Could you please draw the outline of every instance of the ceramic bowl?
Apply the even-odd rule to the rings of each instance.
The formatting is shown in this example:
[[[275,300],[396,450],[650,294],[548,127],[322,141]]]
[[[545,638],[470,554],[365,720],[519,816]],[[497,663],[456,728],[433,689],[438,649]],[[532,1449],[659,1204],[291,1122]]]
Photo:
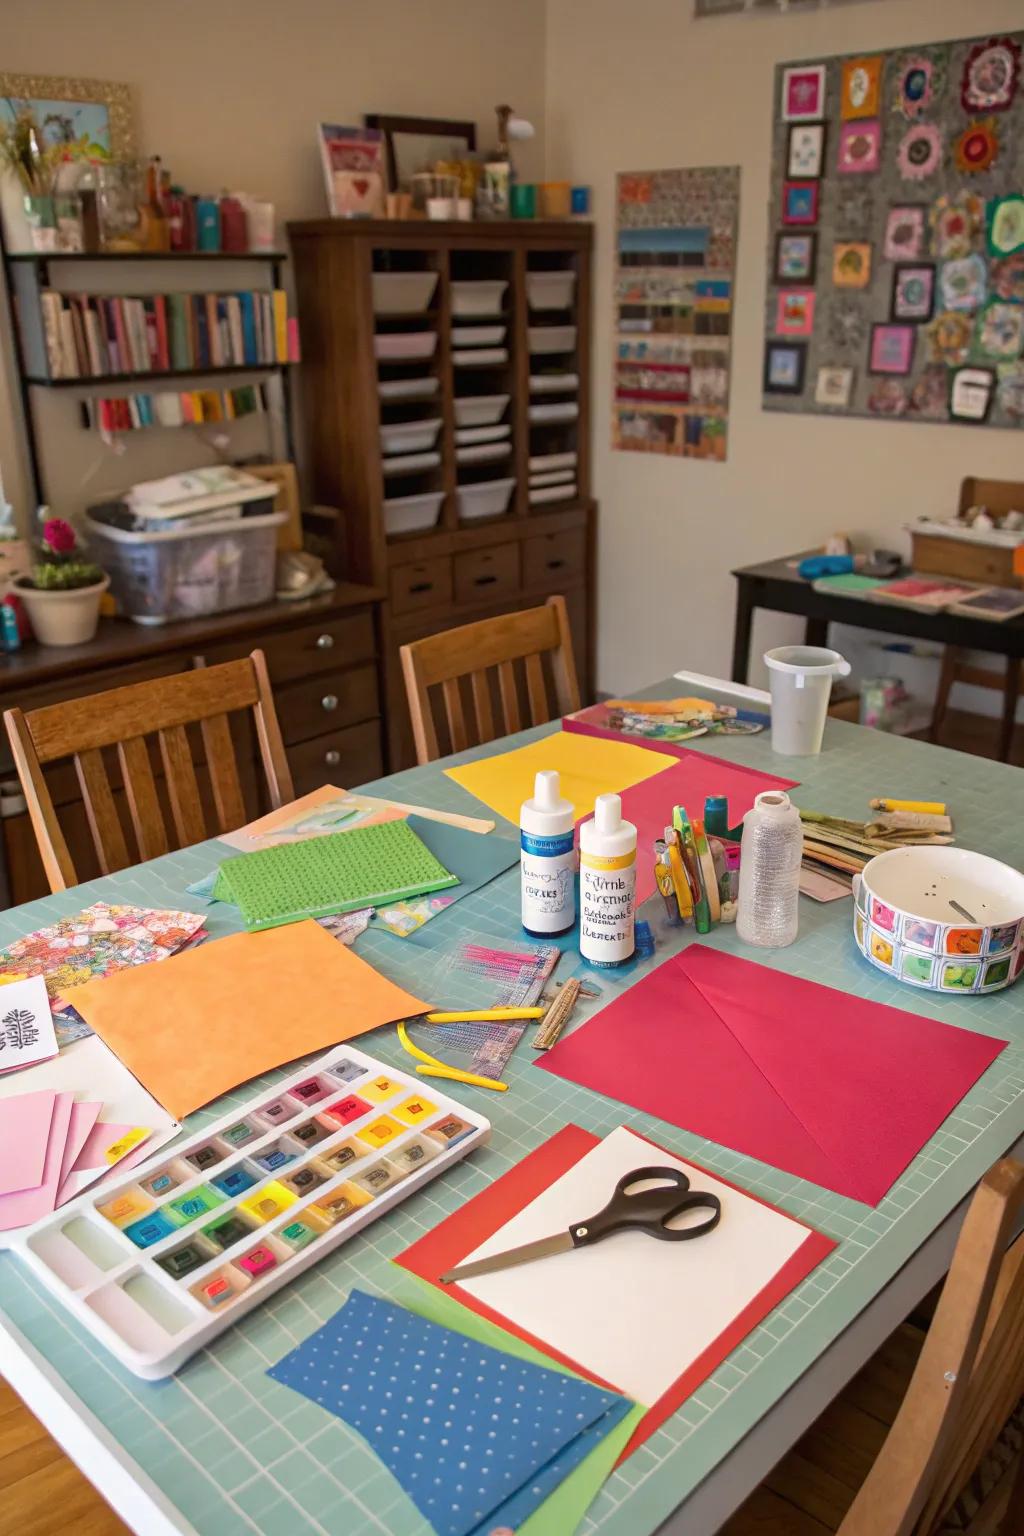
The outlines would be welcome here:
[[[945,846],[897,848],[872,858],[854,881],[854,933],[859,950],[873,966],[910,985],[947,993],[990,993],[1012,984],[1024,966],[1024,874],[999,861],[973,851]]]

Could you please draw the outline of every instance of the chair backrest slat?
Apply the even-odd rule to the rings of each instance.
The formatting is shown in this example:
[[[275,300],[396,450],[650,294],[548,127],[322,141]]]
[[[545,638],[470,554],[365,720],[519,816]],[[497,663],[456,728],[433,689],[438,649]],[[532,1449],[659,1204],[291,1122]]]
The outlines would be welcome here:
[[[166,853],[171,845],[163,807],[165,789],[178,847],[207,837],[206,817],[186,726],[200,725],[218,830],[227,832],[243,824],[247,815],[228,715],[244,709],[252,713],[271,808],[276,809],[295,796],[263,653],[257,650],[247,658],[66,701],[26,714],[16,708],[5,712],[4,719],[19,777],[51,891],[61,891],[79,880],[41,765],[73,757],[99,866],[106,874],[133,862],[118,809],[119,792],[108,776],[103,751],[116,746],[128,817],[141,860]],[[163,790],[158,784],[147,738],[157,738],[164,777]]]
[[[91,833],[102,873],[108,874],[125,867],[129,862],[127,846],[100,748],[92,748],[75,754],[74,760]]]
[[[581,707],[565,599],[554,595],[543,606],[472,623],[401,647],[401,658],[419,763],[431,762],[440,754],[429,689],[440,684],[449,730],[451,750],[460,751],[473,744],[495,739],[490,671],[495,668],[506,732],[522,729],[515,663],[523,663],[530,718],[534,725],[546,723],[553,717],[541,657],[549,657],[555,689],[557,713],[570,713]],[[477,728],[476,743],[469,740],[459,680],[469,677]]]
[[[162,810],[159,801],[147,744],[144,736],[136,736],[119,743],[117,749],[129,812],[140,858],[146,860],[168,853],[170,847]]]

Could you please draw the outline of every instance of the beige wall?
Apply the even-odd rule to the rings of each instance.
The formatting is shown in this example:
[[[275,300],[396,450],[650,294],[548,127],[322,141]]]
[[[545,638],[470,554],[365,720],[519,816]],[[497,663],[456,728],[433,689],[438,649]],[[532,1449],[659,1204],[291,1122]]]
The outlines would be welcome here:
[[[528,176],[539,173],[543,156],[544,82],[544,0],[308,0],[174,0],[162,6],[132,0],[0,0],[0,69],[18,72],[105,78],[129,83],[136,93],[140,151],[161,154],[175,177],[193,191],[244,190],[273,199],[282,218],[320,216],[326,211],[315,128],[320,120],[357,124],[365,110],[475,120],[481,148],[494,141],[496,103],[508,101],[537,127],[537,139],[522,148],[521,162]],[[49,440],[69,444],[76,477],[89,472],[87,501],[150,473],[168,472],[176,465],[156,463],[153,435],[136,474],[100,448],[90,454],[75,426],[70,397],[46,413],[54,425]],[[23,499],[0,371],[0,458],[12,498]],[[195,463],[213,459],[213,451],[199,447]]]
[[[547,172],[592,184],[597,236],[595,287],[595,487],[600,501],[598,682],[615,692],[683,666],[721,676],[729,666],[734,593],[732,566],[810,546],[835,529],[868,535],[890,546],[903,520],[920,510],[953,510],[960,479],[968,473],[1024,479],[1024,442],[1020,433],[980,428],[887,423],[764,413],[760,403],[774,65],[780,60],[890,47],[1022,26],[1022,0],[883,0],[800,15],[727,18],[695,22],[685,0],[549,0],[547,46]],[[614,182],[617,170],[738,163],[742,169],[739,254],[728,462],[720,466],[609,450]],[[762,618],[755,627],[754,652],[795,637],[793,620]]]

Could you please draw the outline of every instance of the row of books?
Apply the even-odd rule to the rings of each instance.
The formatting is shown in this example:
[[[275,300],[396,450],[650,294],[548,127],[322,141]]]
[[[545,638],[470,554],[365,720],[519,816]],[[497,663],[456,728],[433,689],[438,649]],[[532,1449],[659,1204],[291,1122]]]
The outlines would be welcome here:
[[[51,379],[102,377],[151,372],[239,366],[270,366],[298,361],[298,328],[288,314],[287,296],[282,289],[221,294],[176,293],[131,297],[61,293],[51,289],[40,294],[48,368]]]
[[[145,392],[115,397],[91,397],[81,402],[84,426],[105,435],[152,427],[174,427],[220,423],[267,412],[268,404],[265,385],[251,384],[224,390],[174,391]]]

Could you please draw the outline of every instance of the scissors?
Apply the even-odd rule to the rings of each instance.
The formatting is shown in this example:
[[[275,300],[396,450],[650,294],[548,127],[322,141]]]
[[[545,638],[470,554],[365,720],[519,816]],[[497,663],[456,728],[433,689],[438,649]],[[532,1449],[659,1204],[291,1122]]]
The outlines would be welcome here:
[[[637,1229],[654,1238],[672,1242],[690,1240],[707,1234],[717,1226],[721,1217],[721,1200],[709,1191],[691,1191],[689,1177],[677,1168],[646,1166],[628,1172],[619,1180],[609,1203],[594,1216],[572,1225],[567,1231],[462,1265],[440,1277],[442,1283],[451,1283],[484,1275],[596,1243],[621,1230]],[[690,1210],[707,1210],[710,1214],[703,1222],[683,1227],[671,1227],[667,1224],[675,1217]],[[658,1186],[653,1188],[637,1187],[655,1179]]]

